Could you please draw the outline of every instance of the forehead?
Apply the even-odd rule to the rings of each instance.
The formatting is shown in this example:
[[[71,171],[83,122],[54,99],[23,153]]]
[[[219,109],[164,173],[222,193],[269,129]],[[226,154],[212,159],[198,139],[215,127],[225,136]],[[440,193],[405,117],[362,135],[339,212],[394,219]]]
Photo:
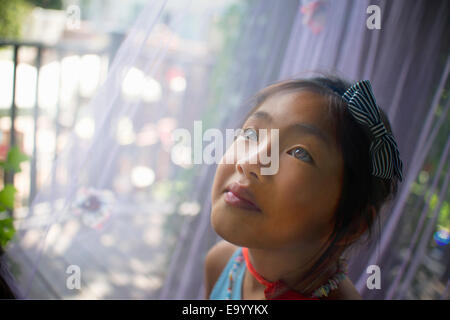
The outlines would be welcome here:
[[[270,114],[274,121],[275,126],[281,129],[295,123],[304,123],[312,125],[319,128],[331,137],[334,135],[334,128],[331,113],[329,110],[327,98],[313,92],[305,90],[295,92],[281,92],[271,96],[264,101],[255,111],[264,111]]]

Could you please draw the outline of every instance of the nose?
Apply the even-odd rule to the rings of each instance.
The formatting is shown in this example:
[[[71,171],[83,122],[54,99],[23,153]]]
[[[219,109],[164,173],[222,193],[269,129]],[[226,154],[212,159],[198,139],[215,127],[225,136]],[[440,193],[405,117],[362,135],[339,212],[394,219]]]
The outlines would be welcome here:
[[[259,172],[252,167],[252,166],[247,163],[243,163],[238,161],[236,164],[236,170],[240,173],[249,178],[253,177],[254,178],[257,180],[260,180],[260,178],[258,174],[256,173]]]
[[[236,163],[236,170],[250,179],[253,178],[260,181],[262,178],[261,169],[270,165],[267,163],[270,158],[271,154],[271,143],[270,139],[265,139],[256,145],[254,144],[246,143],[244,152],[238,152],[238,157]]]

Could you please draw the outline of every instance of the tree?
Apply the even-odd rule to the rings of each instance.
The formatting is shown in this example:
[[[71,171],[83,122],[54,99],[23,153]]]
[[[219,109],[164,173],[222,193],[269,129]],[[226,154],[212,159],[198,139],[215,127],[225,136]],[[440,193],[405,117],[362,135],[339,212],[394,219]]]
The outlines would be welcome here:
[[[14,200],[17,189],[11,184],[5,184],[3,190],[0,191],[0,300],[5,298],[10,299],[16,298],[15,293],[6,279],[11,279],[8,272],[4,266],[2,266],[3,261],[2,256],[7,243],[12,239],[16,231],[13,222],[13,217],[9,211],[14,208]],[[13,146],[8,153],[6,161],[0,161],[0,167],[4,169],[5,172],[21,172],[20,166],[21,162],[29,160],[29,157],[21,152],[17,146]]]
[[[31,8],[31,6],[24,0],[8,0],[6,1],[0,1],[0,38],[7,38],[12,39],[20,37],[21,26],[23,20]]]
[[[41,7],[47,9],[52,9],[61,10],[63,7],[62,0],[25,0],[34,6]]]
[[[21,34],[21,27],[24,20],[33,7],[41,7],[47,9],[54,9],[61,10],[63,7],[62,0],[2,0],[0,3],[0,38],[15,39],[20,38]]]

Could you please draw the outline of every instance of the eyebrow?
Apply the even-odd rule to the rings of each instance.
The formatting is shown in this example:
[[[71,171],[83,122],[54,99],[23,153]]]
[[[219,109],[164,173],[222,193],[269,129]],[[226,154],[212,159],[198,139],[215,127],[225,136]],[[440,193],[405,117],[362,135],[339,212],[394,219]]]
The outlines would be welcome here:
[[[316,136],[328,145],[330,145],[330,141],[327,135],[321,130],[315,126],[310,124],[304,123],[294,123],[287,128],[287,130],[293,130],[302,134],[308,134]],[[249,118],[256,118],[264,120],[270,123],[274,121],[273,120],[272,116],[268,113],[264,111],[256,111],[256,112],[250,115]]]

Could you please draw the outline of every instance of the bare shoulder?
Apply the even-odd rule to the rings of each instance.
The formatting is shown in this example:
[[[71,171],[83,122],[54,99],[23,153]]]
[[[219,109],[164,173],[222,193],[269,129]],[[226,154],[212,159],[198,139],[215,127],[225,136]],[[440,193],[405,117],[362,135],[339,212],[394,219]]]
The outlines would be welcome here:
[[[206,299],[208,299],[214,285],[217,281],[224,268],[229,260],[233,254],[239,247],[224,240],[221,240],[216,244],[207,252],[204,263],[205,279]]]
[[[348,277],[345,277],[345,278],[340,284],[338,288],[330,293],[330,295],[325,299],[336,300],[362,300],[362,297],[352,282]]]

